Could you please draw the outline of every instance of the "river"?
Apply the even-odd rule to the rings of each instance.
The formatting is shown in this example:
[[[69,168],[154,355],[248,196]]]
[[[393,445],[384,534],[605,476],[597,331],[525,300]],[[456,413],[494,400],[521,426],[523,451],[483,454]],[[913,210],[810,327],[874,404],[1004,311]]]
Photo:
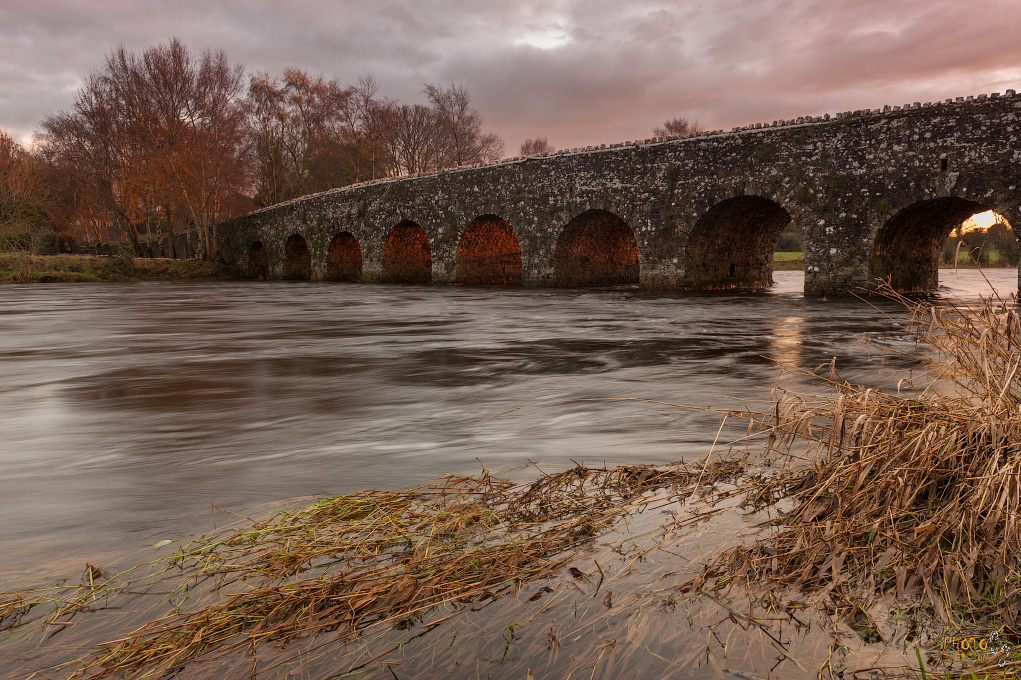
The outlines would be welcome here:
[[[666,294],[627,289],[589,290],[505,289],[268,282],[10,285],[0,289],[0,580],[21,574],[80,573],[85,562],[104,564],[162,540],[204,531],[212,527],[211,504],[240,513],[256,512],[293,497],[418,485],[446,473],[476,473],[482,464],[494,473],[520,479],[579,463],[668,462],[705,454],[718,430],[719,415],[639,402],[574,402],[532,407],[483,421],[508,409],[561,399],[635,397],[699,406],[730,407],[765,397],[780,374],[779,363],[810,370],[836,357],[838,368],[850,380],[890,388],[914,363],[909,359],[890,360],[863,340],[910,350],[913,342],[883,310],[899,315],[895,305],[803,297],[798,272],[778,272],[771,291],[727,294]],[[942,272],[947,294],[971,301],[990,290],[978,271]],[[1017,270],[990,270],[986,275],[1003,296],[1017,290]],[[806,378],[788,373],[784,386],[815,389]]]

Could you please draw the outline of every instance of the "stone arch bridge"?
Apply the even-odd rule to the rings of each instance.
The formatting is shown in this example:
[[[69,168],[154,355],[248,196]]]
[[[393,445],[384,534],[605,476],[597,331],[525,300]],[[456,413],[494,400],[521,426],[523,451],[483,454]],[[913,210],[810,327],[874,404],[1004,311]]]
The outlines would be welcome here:
[[[534,286],[576,286],[638,283],[649,289],[705,290],[768,287],[772,282],[773,249],[782,230],[792,221],[801,227],[805,244],[805,293],[847,295],[883,277],[905,293],[936,289],[938,254],[954,227],[974,213],[993,209],[1021,229],[1021,97],[1010,89],[1006,93],[778,121],[680,138],[660,138],[574,149],[415,176],[372,181],[282,203],[217,225],[216,241],[222,258],[253,276],[373,282],[503,284]]]

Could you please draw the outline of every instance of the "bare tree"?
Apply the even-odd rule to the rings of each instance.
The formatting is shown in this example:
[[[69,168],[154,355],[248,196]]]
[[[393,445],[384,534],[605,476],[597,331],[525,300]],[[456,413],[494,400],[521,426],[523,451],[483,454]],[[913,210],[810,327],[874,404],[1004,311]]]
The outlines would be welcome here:
[[[345,127],[344,143],[347,163],[354,182],[377,178],[383,175],[386,169],[383,127],[383,115],[387,109],[395,105],[391,100],[378,98],[378,85],[372,74],[364,74],[358,77],[357,84],[349,88],[350,94],[343,112]]]
[[[354,122],[349,119],[354,90],[342,86],[335,80],[326,81],[322,76],[312,77],[302,70],[287,68],[280,80],[263,73],[251,77],[249,91],[254,113],[254,145],[258,175],[256,201],[262,205],[269,205],[310,193],[348,184],[352,179],[351,165],[348,161],[350,129]]]
[[[415,174],[433,170],[440,166],[438,160],[440,156],[438,122],[433,110],[423,105],[392,105],[380,112],[382,132],[385,142],[391,174],[396,175]]]
[[[471,106],[471,97],[463,83],[456,85],[452,83],[449,87],[443,88],[433,85],[426,85],[424,91],[430,102],[436,117],[436,127],[439,145],[437,160],[439,167],[454,167],[466,164],[498,160],[503,151],[503,142],[497,135],[482,131],[482,117],[478,110]]]
[[[653,134],[657,137],[690,136],[705,129],[696,121],[689,121],[687,118],[678,116],[669,120],[665,121],[662,127],[654,127]]]
[[[536,138],[528,138],[521,144],[519,152],[521,156],[527,156],[545,154],[554,152],[555,148],[550,144],[547,137],[538,137]]]

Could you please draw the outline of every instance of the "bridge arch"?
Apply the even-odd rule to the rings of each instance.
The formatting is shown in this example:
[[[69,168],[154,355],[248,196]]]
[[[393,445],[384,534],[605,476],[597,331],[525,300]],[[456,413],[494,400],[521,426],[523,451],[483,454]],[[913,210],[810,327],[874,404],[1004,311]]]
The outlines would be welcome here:
[[[311,253],[304,237],[299,234],[292,234],[285,243],[282,267],[282,277],[286,280],[310,280],[312,274]]]
[[[939,288],[938,264],[941,251],[952,231],[970,216],[994,208],[983,203],[959,197],[941,197],[916,202],[895,213],[881,225],[876,235],[869,270],[870,285],[875,285],[881,280],[888,280],[895,291],[906,293],[935,291]]]
[[[248,252],[248,274],[250,279],[268,279],[269,275],[269,265],[268,252],[262,241],[256,240],[249,245]]]
[[[772,284],[774,249],[784,228],[792,221],[792,215],[778,203],[768,198],[755,195],[743,195],[722,200],[711,207],[697,220],[688,237],[684,258],[684,290],[718,290],[748,288],[769,288]]]
[[[513,229],[508,222],[493,214],[485,214],[477,217],[470,223],[459,240],[456,257],[455,282],[459,284],[490,285],[522,285],[522,262],[520,245]]]
[[[328,247],[326,280],[342,282],[359,282],[362,278],[362,254],[360,246],[356,238],[349,232],[345,231],[335,235],[330,242]]]
[[[640,280],[639,252],[637,242],[630,226],[619,216],[606,210],[592,209],[577,215],[562,230],[555,247],[554,256],[554,285],[564,287],[600,286],[629,284],[638,284]]]
[[[428,284],[432,279],[432,257],[428,237],[420,225],[410,220],[404,220],[392,228],[388,233],[383,246],[381,261],[382,272],[381,279],[382,283]]]

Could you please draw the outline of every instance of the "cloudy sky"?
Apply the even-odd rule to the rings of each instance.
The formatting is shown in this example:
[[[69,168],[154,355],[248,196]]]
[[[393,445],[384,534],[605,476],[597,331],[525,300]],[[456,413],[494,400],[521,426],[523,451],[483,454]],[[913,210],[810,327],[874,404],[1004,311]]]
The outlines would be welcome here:
[[[491,130],[503,136],[510,156],[525,137],[546,135],[557,148],[644,138],[664,119],[683,114],[711,129],[791,117],[1021,88],[1021,2],[1011,0],[589,0],[491,2],[480,0],[102,0],[0,0],[0,127],[26,142],[44,115],[69,107],[79,82],[117,43],[136,51],[175,35],[193,49],[222,48],[251,72],[279,73],[289,65],[351,83],[362,73],[373,73],[383,94],[409,102],[422,100],[422,84],[464,81]]]

